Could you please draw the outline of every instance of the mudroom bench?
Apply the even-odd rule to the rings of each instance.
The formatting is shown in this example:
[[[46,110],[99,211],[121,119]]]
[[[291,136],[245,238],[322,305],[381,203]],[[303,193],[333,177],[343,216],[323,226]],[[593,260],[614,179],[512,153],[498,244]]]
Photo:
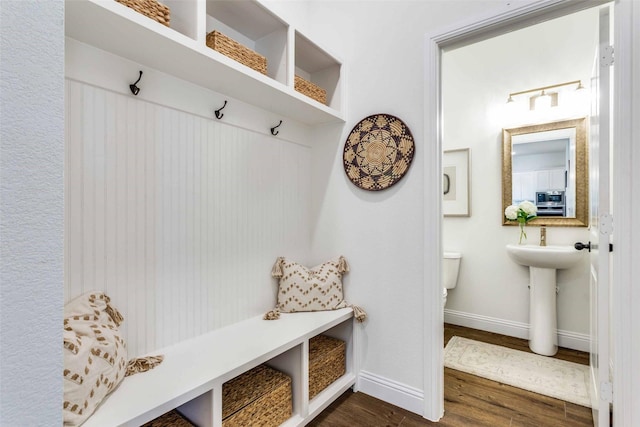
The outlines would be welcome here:
[[[242,321],[151,353],[164,355],[164,361],[157,367],[147,372],[127,377],[86,422],[82,427],[129,426],[139,426],[176,408],[194,423],[202,427],[222,427],[222,384],[261,364],[265,364],[290,376],[292,380],[293,413],[291,418],[282,425],[287,427],[305,425],[346,390],[355,384],[356,370],[354,363],[354,321],[352,308],[338,310],[308,313],[282,314],[279,320],[266,321],[261,316]],[[346,342],[346,373],[313,398],[309,400],[309,340],[320,333]]]

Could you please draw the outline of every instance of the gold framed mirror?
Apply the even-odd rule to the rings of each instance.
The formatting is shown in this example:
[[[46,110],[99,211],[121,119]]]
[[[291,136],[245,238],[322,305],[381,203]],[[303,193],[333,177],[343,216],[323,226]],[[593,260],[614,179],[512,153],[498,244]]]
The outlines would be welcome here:
[[[588,223],[588,197],[589,193],[588,172],[587,117],[515,128],[503,129],[502,174],[502,225],[515,225],[519,223],[507,220],[504,216],[504,210],[510,205],[519,203],[524,200],[531,200],[538,207],[538,216],[527,224],[541,226],[587,227]]]

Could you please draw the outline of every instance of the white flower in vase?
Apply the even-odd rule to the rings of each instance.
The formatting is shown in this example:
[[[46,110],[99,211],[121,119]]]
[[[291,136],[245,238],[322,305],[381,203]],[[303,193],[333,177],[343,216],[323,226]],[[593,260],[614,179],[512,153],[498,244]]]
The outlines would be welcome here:
[[[537,207],[530,201],[524,201],[517,205],[511,205],[506,208],[504,213],[506,220],[515,221],[519,222],[520,232],[519,244],[522,244],[523,237],[526,241],[527,236],[525,230],[525,226],[527,222],[537,217]]]

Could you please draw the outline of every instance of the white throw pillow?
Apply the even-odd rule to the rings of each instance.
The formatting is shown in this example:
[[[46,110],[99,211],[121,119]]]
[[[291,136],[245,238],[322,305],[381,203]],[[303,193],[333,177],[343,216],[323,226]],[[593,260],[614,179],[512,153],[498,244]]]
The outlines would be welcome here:
[[[342,280],[343,274],[349,271],[348,265],[344,257],[340,256],[309,269],[302,265],[283,257],[278,258],[272,272],[272,276],[279,279],[279,287],[277,301],[277,309],[281,312],[299,312],[333,310],[346,307],[347,305],[344,300]]]

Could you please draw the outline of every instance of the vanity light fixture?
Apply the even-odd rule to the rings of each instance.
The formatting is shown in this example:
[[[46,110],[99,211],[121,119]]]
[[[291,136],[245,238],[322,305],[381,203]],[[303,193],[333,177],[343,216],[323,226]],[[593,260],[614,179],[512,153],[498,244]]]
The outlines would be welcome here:
[[[549,92],[549,89],[553,89],[573,85],[577,85],[575,89],[577,92],[585,89],[580,80],[576,80],[563,83],[546,86],[527,90],[510,93],[508,97],[507,104],[515,102],[514,97],[515,96],[538,92],[538,94],[534,94],[529,97],[529,109],[534,110],[547,109],[558,105],[558,91],[553,92]]]
[[[558,96],[557,92],[549,93],[545,92],[543,89],[541,94],[530,98],[530,109],[541,110],[548,110],[553,106],[557,106],[557,102]],[[533,103],[533,107],[532,109],[531,103]]]

